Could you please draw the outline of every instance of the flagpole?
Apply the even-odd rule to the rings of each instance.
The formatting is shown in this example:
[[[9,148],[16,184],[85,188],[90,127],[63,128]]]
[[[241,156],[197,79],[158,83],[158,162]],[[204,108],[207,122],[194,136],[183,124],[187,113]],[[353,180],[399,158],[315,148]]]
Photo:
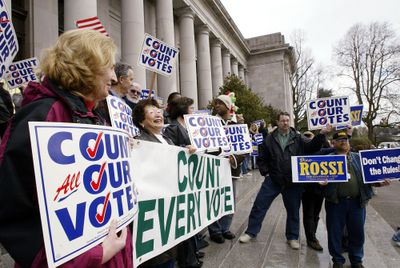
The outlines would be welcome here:
[[[152,72],[152,78],[151,83],[150,90],[149,94],[148,99],[151,99],[152,95],[152,93],[154,86],[156,77],[156,73],[154,72]],[[156,95],[157,97],[157,94]]]

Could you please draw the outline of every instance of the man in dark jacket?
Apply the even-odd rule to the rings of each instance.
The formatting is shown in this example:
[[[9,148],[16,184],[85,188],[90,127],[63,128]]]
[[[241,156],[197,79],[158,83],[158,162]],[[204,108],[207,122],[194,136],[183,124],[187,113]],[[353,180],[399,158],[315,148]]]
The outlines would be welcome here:
[[[299,211],[303,189],[302,184],[292,184],[291,157],[300,155],[311,154],[319,150],[325,140],[325,134],[331,131],[332,127],[329,125],[324,129],[310,141],[308,142],[294,129],[289,126],[290,116],[287,112],[281,112],[278,117],[277,123],[278,127],[267,138],[257,160],[260,171],[263,176],[267,175],[264,181],[253,205],[249,218],[248,227],[244,234],[240,237],[239,241],[243,243],[247,243],[259,233],[265,215],[273,201],[279,194],[282,194],[284,204],[287,212],[286,233],[287,242],[292,249],[299,249],[300,245],[298,241],[299,235]]]
[[[341,131],[334,134],[332,143],[335,149],[334,154],[347,155],[347,165],[349,178],[348,182],[340,183],[330,183],[326,186],[325,193],[325,200],[326,218],[328,237],[328,244],[329,252],[332,258],[334,268],[339,268],[344,267],[345,259],[342,255],[342,237],[345,225],[348,233],[348,248],[349,258],[352,268],[362,268],[363,248],[365,238],[364,233],[364,227],[366,215],[366,206],[369,200],[372,196],[372,191],[371,184],[363,184],[362,169],[360,159],[357,153],[350,152],[350,145],[348,139],[349,137],[345,131]],[[384,186],[390,184],[390,181],[386,180],[384,182],[372,185],[377,186]]]

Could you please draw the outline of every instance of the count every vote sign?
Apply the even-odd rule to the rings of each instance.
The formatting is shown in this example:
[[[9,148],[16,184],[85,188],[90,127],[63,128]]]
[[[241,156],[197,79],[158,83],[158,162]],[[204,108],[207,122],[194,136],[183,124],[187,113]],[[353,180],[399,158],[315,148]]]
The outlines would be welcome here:
[[[373,183],[380,182],[386,179],[395,180],[400,179],[400,148],[396,148],[392,149],[372,150],[364,150],[359,152],[361,164],[362,164],[362,171],[364,183]]]
[[[327,181],[331,183],[332,182],[344,182],[348,181],[346,155],[325,155],[323,156],[292,156],[291,160],[292,170],[292,178],[294,183],[304,183],[323,182]]]
[[[158,39],[146,33],[145,35],[142,48],[139,57],[138,61],[139,65],[143,66],[147,69],[151,71],[156,72],[165,76],[170,76],[172,73],[178,53],[177,49]]]
[[[123,130],[102,126],[66,123],[38,122],[30,122],[29,126],[39,207],[48,267],[58,266],[89,250],[103,241],[107,235],[111,220],[117,219],[117,230],[121,230],[133,220],[138,208],[134,182],[128,133]]]

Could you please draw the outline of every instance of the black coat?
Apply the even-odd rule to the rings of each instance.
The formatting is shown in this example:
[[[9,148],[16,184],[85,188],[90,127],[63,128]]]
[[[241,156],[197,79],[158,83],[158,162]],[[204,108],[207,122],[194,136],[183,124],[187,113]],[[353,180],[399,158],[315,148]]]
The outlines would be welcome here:
[[[311,141],[307,141],[301,134],[295,131],[292,127],[289,134],[290,136],[287,145],[283,151],[281,147],[278,138],[278,129],[272,132],[264,141],[260,149],[259,156],[256,160],[260,170],[260,173],[264,176],[268,174],[274,182],[282,186],[288,186],[292,185],[291,157],[312,154],[320,150],[321,147],[325,140],[325,136],[321,134],[315,136]]]
[[[172,120],[170,125],[165,129],[164,134],[166,136],[171,139],[174,144],[178,146],[184,147],[191,144],[189,136],[187,130],[176,120]]]

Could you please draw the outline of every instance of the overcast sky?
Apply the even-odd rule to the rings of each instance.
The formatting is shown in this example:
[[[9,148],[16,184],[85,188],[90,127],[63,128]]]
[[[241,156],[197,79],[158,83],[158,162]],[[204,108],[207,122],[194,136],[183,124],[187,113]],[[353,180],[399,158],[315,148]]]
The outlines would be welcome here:
[[[386,21],[390,22],[396,31],[400,34],[400,0],[220,0],[223,4],[233,19],[245,38],[253,37],[277,32],[281,32],[285,36],[286,42],[290,42],[289,38],[294,29],[302,29],[306,34],[306,46],[310,47],[316,60],[326,65],[332,64],[332,48],[345,34],[352,25],[359,22],[368,23],[374,21]]]

